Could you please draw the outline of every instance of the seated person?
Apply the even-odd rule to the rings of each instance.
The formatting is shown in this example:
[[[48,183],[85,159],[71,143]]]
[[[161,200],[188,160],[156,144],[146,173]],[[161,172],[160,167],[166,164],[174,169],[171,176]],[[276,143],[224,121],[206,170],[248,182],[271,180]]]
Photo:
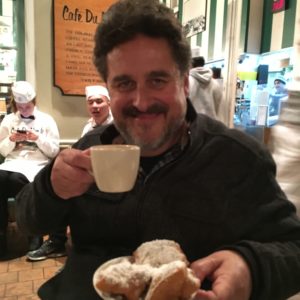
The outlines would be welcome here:
[[[12,93],[13,97],[12,102],[13,113],[6,115],[0,125],[0,153],[5,158],[3,163],[0,166],[0,187],[1,191],[0,198],[0,256],[6,255],[6,231],[8,223],[8,214],[7,201],[9,197],[15,197],[18,192],[28,183],[32,181],[37,173],[49,162],[49,160],[57,155],[59,151],[59,133],[56,123],[53,118],[49,115],[40,111],[36,106],[36,95],[35,91],[30,83],[25,81],[16,81],[12,87]],[[42,244],[42,237],[29,237],[29,250],[37,249]]]
[[[86,100],[87,110],[90,116],[90,118],[87,123],[84,127],[82,134],[82,136],[96,127],[101,125],[105,125],[110,124],[113,120],[112,115],[110,109],[110,98],[107,90],[105,87],[98,85],[94,86],[87,86],[85,90],[86,96]],[[66,255],[65,244],[67,239],[66,234],[66,228],[61,228],[61,229],[49,235],[49,238],[42,244],[40,248],[33,251],[31,251],[27,254],[27,258],[31,261],[38,261],[50,258],[64,256]]]

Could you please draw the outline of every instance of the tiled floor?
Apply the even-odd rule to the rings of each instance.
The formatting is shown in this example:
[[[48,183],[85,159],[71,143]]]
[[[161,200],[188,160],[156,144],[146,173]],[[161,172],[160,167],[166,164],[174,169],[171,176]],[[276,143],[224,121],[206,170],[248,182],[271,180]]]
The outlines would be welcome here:
[[[36,293],[41,284],[42,284],[54,275],[64,264],[66,257],[54,259],[49,259],[38,262],[28,262],[25,255],[27,247],[26,238],[20,234],[15,224],[10,224],[9,231],[9,248],[11,256],[10,258],[0,261],[0,300],[36,300],[40,299]],[[288,299],[291,300],[300,300],[300,294]],[[67,249],[71,246],[67,243]]]
[[[54,259],[49,259],[38,262],[28,262],[25,255],[27,247],[26,240],[16,228],[15,224],[11,224],[9,228],[9,241],[8,246],[11,257],[7,259],[0,261],[0,300],[34,300],[39,299],[36,293],[38,288],[48,279],[52,277],[63,265],[67,257],[65,257]]]

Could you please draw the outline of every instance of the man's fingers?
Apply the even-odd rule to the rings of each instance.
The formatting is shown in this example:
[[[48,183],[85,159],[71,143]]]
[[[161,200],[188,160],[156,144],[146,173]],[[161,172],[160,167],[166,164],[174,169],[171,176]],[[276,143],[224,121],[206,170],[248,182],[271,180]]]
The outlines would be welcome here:
[[[198,290],[194,298],[192,299],[195,300],[217,300],[217,298],[213,291]]]
[[[208,278],[209,279],[211,274],[213,274],[216,269],[220,266],[221,262],[212,257],[207,257],[196,261],[192,263],[190,267],[194,271],[196,275],[201,281],[201,282],[206,278]]]
[[[83,151],[75,149],[65,149],[59,154],[58,159],[62,160],[63,163],[75,168],[81,168],[86,170],[90,170],[91,169],[91,165],[90,156],[88,155],[88,151]]]

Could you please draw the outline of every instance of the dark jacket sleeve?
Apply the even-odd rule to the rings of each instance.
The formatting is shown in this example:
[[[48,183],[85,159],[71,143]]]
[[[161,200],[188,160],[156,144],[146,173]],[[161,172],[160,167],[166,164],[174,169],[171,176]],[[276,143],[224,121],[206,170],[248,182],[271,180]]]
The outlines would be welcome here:
[[[36,176],[34,181],[26,185],[19,193],[16,197],[17,208],[16,211],[16,217],[19,228],[23,231],[30,234],[49,234],[67,225],[68,221],[67,220],[68,213],[70,206],[70,201],[66,201],[60,198],[53,192],[50,180],[50,176],[53,162],[41,169],[40,171]]]
[[[239,205],[239,197],[247,198],[242,201],[247,204],[239,222],[243,228],[245,239],[238,242],[234,245],[227,247],[240,253],[248,263],[251,269],[253,285],[251,300],[263,299],[286,299],[300,291],[300,223],[294,205],[288,200],[278,184],[275,175],[275,165],[272,158],[268,152],[261,152],[260,156],[249,170],[249,175],[240,185],[236,192],[235,199],[231,205]],[[240,231],[237,225],[235,232]]]

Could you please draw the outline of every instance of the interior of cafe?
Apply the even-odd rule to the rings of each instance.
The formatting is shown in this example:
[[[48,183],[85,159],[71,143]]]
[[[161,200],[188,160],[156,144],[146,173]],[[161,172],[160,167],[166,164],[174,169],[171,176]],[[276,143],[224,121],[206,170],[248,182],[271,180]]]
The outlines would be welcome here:
[[[277,123],[282,101],[273,97],[274,80],[279,76],[284,79],[287,88],[292,80],[296,56],[294,52],[296,20],[300,12],[300,4],[297,0],[279,1],[285,3],[281,8],[273,5],[278,1],[268,0],[227,1],[169,0],[160,0],[174,10],[174,14],[181,20],[191,45],[192,52],[205,58],[206,66],[218,71],[217,79],[223,88],[226,105],[227,125],[245,131],[265,143],[268,129]],[[88,83],[102,83],[92,64],[93,33],[101,15],[98,10],[102,11],[115,1],[103,1],[95,8],[95,1],[82,2],[66,1],[0,0],[0,113],[2,117],[9,112],[9,85],[16,80],[28,80],[36,87],[39,107],[54,117],[59,127],[62,142],[71,144],[79,138],[81,130],[88,116],[85,109],[84,86]],[[272,113],[272,97],[276,100],[276,109]],[[85,16],[85,22],[78,22],[80,15]]]
[[[236,128],[252,136],[268,147],[270,144],[270,133],[273,127],[280,122],[280,114],[286,103],[286,94],[277,93],[275,82],[279,81],[285,87],[285,91],[289,94],[295,81],[296,75],[300,73],[300,21],[300,0],[159,0],[174,11],[176,16],[181,22],[190,46],[193,57],[204,56],[205,66],[214,70],[214,77],[222,88],[224,100],[224,123],[231,128]],[[85,85],[103,84],[92,62],[93,58],[94,33],[103,13],[115,0],[0,0],[0,123],[4,116],[11,112],[10,102],[12,82],[26,80],[32,84],[37,94],[37,104],[40,110],[52,116],[57,123],[60,135],[60,148],[69,147],[81,137],[82,130],[89,117],[86,107]],[[25,262],[23,255],[19,261],[13,259],[6,265],[0,266],[0,298],[6,294],[13,296],[4,299],[37,299],[35,293],[41,284],[62,270],[65,262],[65,257],[38,263]],[[19,239],[12,239],[12,244],[18,253],[27,251],[27,242],[15,226],[12,236],[18,235]],[[10,219],[15,222],[13,198],[9,198]],[[294,97],[299,103],[300,93],[299,87]],[[299,296],[290,300],[299,300]]]

